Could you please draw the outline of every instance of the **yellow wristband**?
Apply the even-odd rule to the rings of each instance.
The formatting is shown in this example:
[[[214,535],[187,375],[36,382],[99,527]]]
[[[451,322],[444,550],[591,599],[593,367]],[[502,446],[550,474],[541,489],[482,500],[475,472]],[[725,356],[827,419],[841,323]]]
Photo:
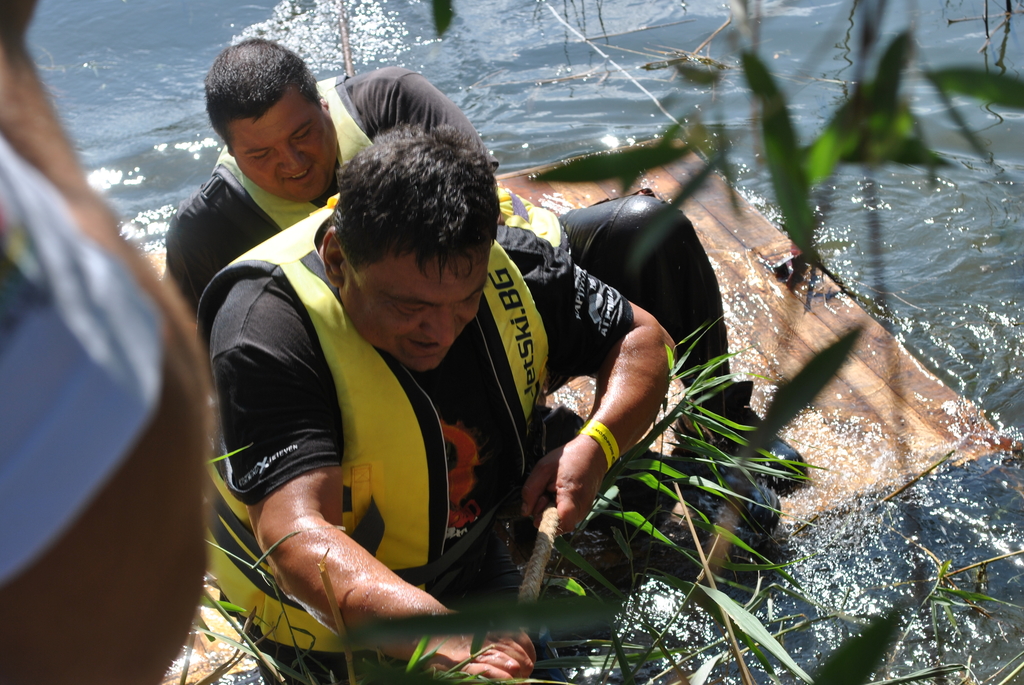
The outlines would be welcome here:
[[[580,435],[586,435],[592,437],[601,447],[606,457],[609,469],[619,457],[619,448],[616,439],[609,429],[601,423],[595,420],[589,420],[580,431]]]

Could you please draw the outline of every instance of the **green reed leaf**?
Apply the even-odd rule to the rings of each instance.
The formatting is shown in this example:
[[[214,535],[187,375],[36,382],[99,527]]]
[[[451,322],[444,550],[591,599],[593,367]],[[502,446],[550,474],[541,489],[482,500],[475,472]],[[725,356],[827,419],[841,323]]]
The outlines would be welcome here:
[[[898,615],[893,612],[874,621],[857,636],[847,640],[831,655],[815,676],[816,682],[832,685],[862,685],[868,682],[872,673],[882,661],[891,640],[898,626]]]
[[[735,622],[737,627],[785,666],[788,670],[806,683],[814,684],[810,676],[800,668],[793,659],[768,631],[758,619],[721,591],[704,586],[696,586]],[[830,681],[819,681],[831,685]]]

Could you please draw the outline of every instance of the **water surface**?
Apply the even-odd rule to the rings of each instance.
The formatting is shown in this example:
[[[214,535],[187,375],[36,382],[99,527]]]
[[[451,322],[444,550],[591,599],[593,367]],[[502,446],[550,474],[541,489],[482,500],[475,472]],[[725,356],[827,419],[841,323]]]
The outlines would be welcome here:
[[[349,7],[357,70],[397,64],[422,72],[465,111],[508,172],[655,136],[670,122],[621,67],[679,119],[703,122],[734,144],[730,158],[740,191],[771,218],[779,217],[752,132],[751,106],[736,64],[743,39],[731,28],[715,37],[707,54],[722,67],[714,87],[688,84],[671,68],[641,69],[695,48],[728,19],[728,3],[705,0],[456,1],[457,18],[443,40],[433,34],[428,3],[406,0],[354,0]],[[883,286],[891,312],[887,319],[905,345],[951,386],[982,406],[994,422],[1011,431],[1024,424],[1022,297],[1024,278],[1021,113],[959,100],[954,104],[991,151],[979,157],[957,133],[942,104],[915,70],[907,88],[928,142],[949,162],[936,172],[895,165],[876,170],[869,180],[861,170],[843,170],[828,183],[819,201],[827,210],[820,246],[831,268],[850,289],[869,301]],[[160,249],[172,209],[208,176],[219,146],[203,110],[202,80],[215,55],[231,41],[255,34],[279,39],[300,51],[323,77],[341,71],[336,6],[323,0],[286,0],[282,2],[114,0],[42,1],[30,38],[31,50],[80,149],[82,163],[124,220],[124,232],[146,249]],[[1016,465],[993,458],[924,480],[911,494],[893,503],[858,502],[827,516],[792,539],[786,552],[794,559],[816,554],[792,569],[822,615],[842,611],[847,618],[819,623],[787,643],[809,669],[866,615],[876,615],[897,600],[922,601],[921,589],[900,583],[915,575],[934,575],[933,558],[951,561],[954,569],[1023,547],[1021,477]],[[805,139],[821,127],[861,73],[851,1],[762,0],[758,52],[778,75],[792,103],[795,124]],[[1020,16],[1003,26],[991,19],[988,41],[982,20],[952,21],[982,15],[983,0],[950,0],[927,3],[891,2],[884,24],[885,41],[912,24],[916,32],[918,69],[966,63],[1016,75],[1021,61]],[[969,608],[953,607],[955,626],[941,612],[933,628],[924,620],[912,625],[894,669],[971,659],[979,676],[989,675],[1019,652],[1022,620],[1017,608],[992,607],[992,620]],[[1017,603],[1024,601],[1019,559],[992,563],[985,577],[963,585]],[[882,281],[867,236],[868,217],[880,218]],[[674,593],[662,588],[648,599],[654,613],[674,604]],[[696,622],[675,636],[681,644],[704,630]],[[771,612],[809,611],[781,598]]]

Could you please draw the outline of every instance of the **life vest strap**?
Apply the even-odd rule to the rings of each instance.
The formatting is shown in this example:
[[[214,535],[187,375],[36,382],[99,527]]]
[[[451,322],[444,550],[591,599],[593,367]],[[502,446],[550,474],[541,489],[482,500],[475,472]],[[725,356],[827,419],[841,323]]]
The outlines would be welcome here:
[[[398,570],[394,571],[399,577],[413,585],[422,585],[439,577],[446,571],[471,548],[474,543],[481,538],[484,533],[489,531],[499,509],[510,495],[506,495],[500,502],[481,517],[471,529],[437,559],[422,566]],[[442,580],[432,591],[440,593],[455,577],[451,576]]]

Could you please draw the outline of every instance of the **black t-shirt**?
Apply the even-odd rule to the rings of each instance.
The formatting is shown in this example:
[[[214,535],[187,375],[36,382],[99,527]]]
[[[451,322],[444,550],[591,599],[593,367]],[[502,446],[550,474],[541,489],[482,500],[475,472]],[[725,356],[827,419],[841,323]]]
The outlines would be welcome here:
[[[197,308],[201,294],[216,273],[240,255],[271,237],[284,227],[279,227],[260,209],[236,180],[221,167],[202,187],[181,203],[166,236],[167,270],[193,308]],[[430,130],[442,124],[453,126],[478,143],[481,151],[488,154],[482,141],[469,121],[456,105],[419,74],[397,67],[387,67],[348,78],[336,91],[350,114],[371,141],[380,133],[401,124],[414,124]],[[327,193],[312,202],[321,207],[338,190],[333,183]],[[498,162],[490,157],[495,168]]]
[[[254,504],[291,479],[314,468],[340,465],[343,455],[340,409],[330,372],[305,309],[290,286],[262,273],[244,277],[232,286],[211,327],[210,346],[226,450],[246,449],[218,463],[230,490],[245,504]],[[456,537],[514,486],[507,465],[519,462],[517,438],[500,434],[509,427],[500,392],[473,337],[470,325],[457,340],[438,369],[413,375],[434,404],[442,421],[449,457],[449,537]],[[632,328],[632,308],[620,294],[574,265],[569,256],[528,231],[501,226],[497,238],[523,274],[543,320],[549,343],[548,372],[568,376],[595,374],[612,348]]]

